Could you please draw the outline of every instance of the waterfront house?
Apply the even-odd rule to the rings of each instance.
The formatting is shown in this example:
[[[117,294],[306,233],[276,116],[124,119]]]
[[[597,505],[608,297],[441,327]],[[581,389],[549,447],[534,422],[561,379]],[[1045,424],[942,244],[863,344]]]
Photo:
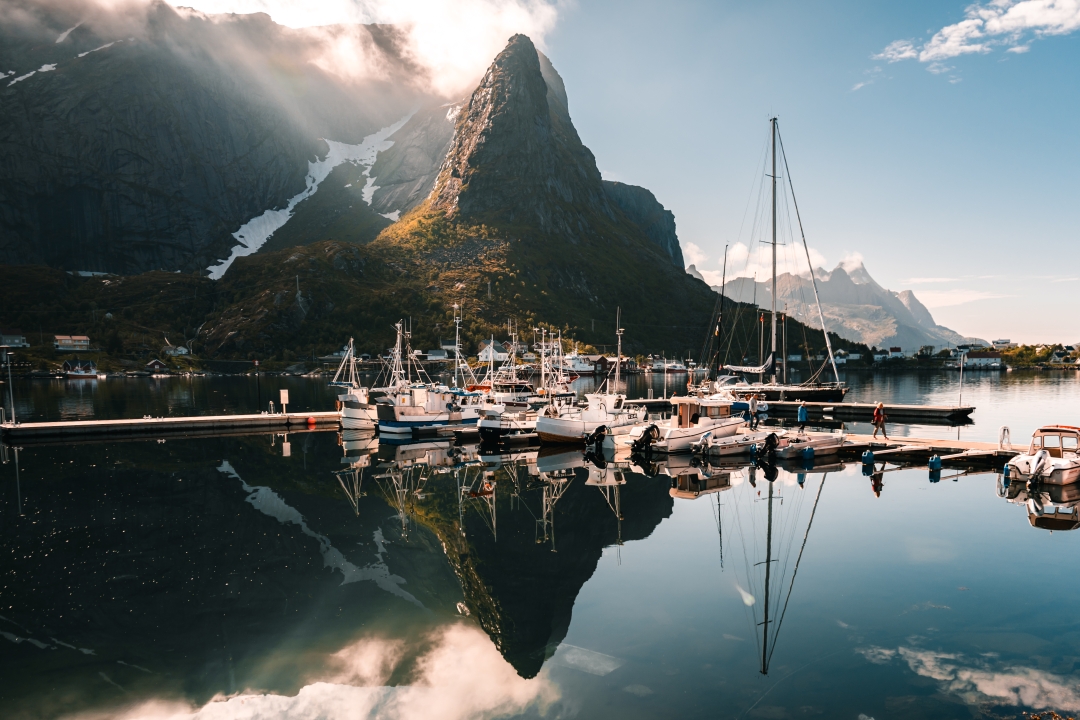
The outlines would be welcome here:
[[[153,373],[165,373],[169,372],[168,366],[163,362],[155,358],[148,362],[144,367],[145,371]]]
[[[901,347],[890,347],[888,352],[888,356],[890,359],[895,358],[900,358],[902,359],[906,357],[906,355]]]
[[[873,354],[873,362],[881,362],[888,359],[889,355],[883,351],[878,351]]]
[[[184,356],[188,355],[189,353],[188,349],[183,346],[169,346],[164,349],[164,354],[171,357]]]
[[[1064,364],[1068,362],[1069,352],[1064,349],[1053,351],[1050,358],[1050,364]]]
[[[88,336],[77,335],[73,336],[63,335],[54,335],[54,348],[59,351],[64,352],[69,352],[88,351],[90,348],[90,341]]]
[[[503,362],[508,358],[513,346],[511,342],[505,342],[495,341],[493,345],[490,340],[480,341],[478,356],[478,362],[485,363],[493,361],[498,362]]]
[[[848,361],[849,355],[848,351],[842,350],[838,350],[833,356],[835,364],[839,365],[844,364]]]
[[[861,353],[848,353],[847,358],[852,361],[858,361],[862,359]]]
[[[427,360],[435,360],[444,361],[448,359],[448,354],[447,350],[443,349],[433,349],[427,351]]]
[[[964,357],[964,368],[969,369],[1001,369],[1001,353],[997,351],[970,351]]]
[[[802,362],[802,354],[789,354],[786,359],[790,362]]]
[[[0,345],[5,345],[14,348],[25,348],[29,346],[21,330],[14,328],[0,329]]]

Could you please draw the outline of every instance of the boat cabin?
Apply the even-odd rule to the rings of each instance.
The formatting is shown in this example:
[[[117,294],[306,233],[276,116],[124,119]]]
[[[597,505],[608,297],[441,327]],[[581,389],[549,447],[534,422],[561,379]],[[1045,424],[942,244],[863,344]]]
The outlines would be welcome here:
[[[672,397],[671,401],[673,408],[671,427],[686,428],[698,425],[700,420],[707,417],[714,419],[727,418],[731,416],[731,404],[726,401],[711,401],[706,399],[691,397]]]
[[[1033,455],[1041,450],[1046,450],[1051,457],[1062,458],[1064,453],[1075,455],[1080,453],[1080,427],[1055,425],[1039,428],[1033,435],[1028,454]]]

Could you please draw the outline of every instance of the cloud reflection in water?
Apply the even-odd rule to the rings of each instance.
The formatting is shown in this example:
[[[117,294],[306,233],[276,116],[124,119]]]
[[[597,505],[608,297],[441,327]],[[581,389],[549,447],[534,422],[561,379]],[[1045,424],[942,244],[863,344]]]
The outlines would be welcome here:
[[[491,718],[521,713],[532,707],[544,712],[560,695],[545,671],[533,679],[522,679],[479,628],[461,622],[440,629],[428,638],[427,648],[414,664],[407,685],[393,687],[385,685],[408,653],[402,641],[368,638],[346,647],[331,657],[334,671],[325,679],[306,685],[295,696],[244,694],[216,699],[198,709],[158,700],[106,715],[113,718],[167,720],[260,720],[272,718],[385,718],[389,720],[455,720],[469,718]],[[83,720],[93,716],[78,715]]]

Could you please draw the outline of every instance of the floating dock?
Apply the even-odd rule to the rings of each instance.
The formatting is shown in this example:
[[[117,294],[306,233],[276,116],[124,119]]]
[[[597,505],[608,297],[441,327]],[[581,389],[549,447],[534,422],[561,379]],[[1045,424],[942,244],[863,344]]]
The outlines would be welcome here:
[[[975,409],[973,406],[913,405],[885,404],[884,411],[888,422],[950,421],[961,422],[968,420]],[[810,418],[826,416],[857,420],[871,420],[876,407],[875,403],[833,403],[805,402],[807,411]],[[772,416],[796,416],[801,403],[792,401],[768,401],[768,413]]]
[[[888,423],[928,423],[933,424],[970,422],[970,417],[976,409],[972,406],[921,405],[886,404],[884,408]],[[834,418],[838,420],[871,420],[876,404],[870,403],[829,403],[805,402],[809,418]],[[767,401],[767,414],[771,417],[796,417],[800,403],[796,401]],[[671,407],[670,398],[650,399],[628,399],[625,404],[645,407],[651,412],[662,412],[669,411]]]
[[[1011,458],[1026,451],[1026,447],[1003,446],[997,443],[940,438],[923,438],[894,436],[886,440],[880,437],[875,438],[871,435],[858,435],[848,434],[841,455],[846,458],[860,457],[863,452],[868,450],[873,453],[874,461],[898,464],[924,464],[932,456],[938,456],[944,466],[958,467],[987,466],[1002,466]]]
[[[0,426],[0,435],[7,444],[14,443],[97,437],[162,437],[170,435],[207,435],[233,433],[238,430],[277,431],[314,427],[326,429],[340,426],[340,412],[335,412],[167,417],[111,420],[90,420],[51,422],[7,423]]]

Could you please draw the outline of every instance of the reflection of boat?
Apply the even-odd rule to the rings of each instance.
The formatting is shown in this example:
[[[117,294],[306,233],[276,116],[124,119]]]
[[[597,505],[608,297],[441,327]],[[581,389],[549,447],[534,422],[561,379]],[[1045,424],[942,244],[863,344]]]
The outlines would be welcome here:
[[[1037,478],[1040,482],[1055,485],[1063,485],[1077,482],[1080,478],[1080,427],[1057,425],[1048,425],[1039,429],[1034,433],[1027,453],[1018,455],[1010,459],[1008,463],[1009,468],[1023,479]]]
[[[630,444],[638,451],[652,450],[663,453],[691,453],[693,443],[700,441],[705,434],[719,438],[734,435],[743,422],[742,417],[731,417],[731,402],[727,400],[692,397],[672,397],[673,412],[668,422],[659,424],[641,424],[634,427],[617,441],[624,444]]]
[[[1061,485],[1040,483],[1033,487],[1022,481],[1010,481],[999,476],[998,485],[998,495],[1012,503],[1026,507],[1030,526],[1041,529],[1066,531],[1080,528],[1080,483]]]

